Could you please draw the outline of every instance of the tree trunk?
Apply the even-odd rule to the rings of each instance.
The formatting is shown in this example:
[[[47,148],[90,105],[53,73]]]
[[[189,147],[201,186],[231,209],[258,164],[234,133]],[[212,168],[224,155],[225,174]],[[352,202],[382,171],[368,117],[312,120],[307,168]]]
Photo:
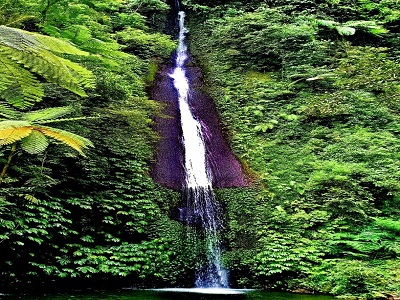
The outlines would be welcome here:
[[[16,143],[14,143],[11,148],[11,150],[6,163],[4,166],[0,175],[0,186],[7,173],[8,168],[11,163],[11,161],[16,152],[17,147]]]

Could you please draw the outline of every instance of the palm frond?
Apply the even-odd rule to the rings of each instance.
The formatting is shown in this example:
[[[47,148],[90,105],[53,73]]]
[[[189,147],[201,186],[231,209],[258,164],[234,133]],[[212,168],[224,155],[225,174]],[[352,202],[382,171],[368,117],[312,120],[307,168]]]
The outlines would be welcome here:
[[[49,144],[49,142],[45,135],[39,131],[33,130],[30,135],[29,135],[25,137],[21,140],[21,148],[25,151],[31,154],[37,154],[42,152],[45,151]]]

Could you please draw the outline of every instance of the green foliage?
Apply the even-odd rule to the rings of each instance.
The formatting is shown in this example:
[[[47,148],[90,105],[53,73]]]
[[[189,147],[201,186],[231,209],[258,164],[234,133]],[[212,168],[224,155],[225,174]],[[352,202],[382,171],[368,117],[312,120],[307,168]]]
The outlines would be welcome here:
[[[387,30],[398,29],[383,16],[384,8],[391,8],[385,12],[396,14],[397,5],[389,1],[278,1],[268,1],[268,6],[252,1],[242,3],[231,1],[209,4],[206,9],[193,11],[190,40],[192,52],[205,71],[206,88],[215,99],[225,130],[230,133],[232,149],[250,172],[255,187],[252,201],[248,200],[246,192],[219,192],[226,207],[228,220],[225,234],[228,244],[224,259],[231,272],[234,286],[294,289],[301,288],[338,295],[355,294],[373,298],[381,292],[399,291],[398,283],[389,279],[399,275],[396,265],[399,257],[397,222],[398,209],[399,143],[397,135],[400,122],[399,118],[397,72],[400,66],[395,54],[398,48]],[[196,5],[207,5],[202,1],[187,1],[194,10]]]
[[[2,30],[10,35],[3,35],[4,48],[10,48],[7,58],[20,73],[15,72],[15,79],[31,83],[30,94],[41,95],[33,100],[43,100],[38,108],[20,112],[12,108],[10,104],[23,108],[33,104],[32,96],[25,102],[4,97],[11,104],[0,102],[1,129],[13,131],[13,139],[1,139],[2,143],[20,142],[23,150],[37,155],[20,155],[15,143],[10,154],[8,147],[0,147],[0,163],[7,164],[13,159],[0,191],[0,249],[4,258],[0,264],[2,288],[16,284],[23,288],[28,283],[53,282],[62,284],[67,280],[91,278],[92,282],[106,278],[113,278],[136,285],[153,286],[188,281],[188,274],[192,274],[194,257],[190,246],[184,244],[180,236],[184,234],[182,226],[168,217],[179,200],[178,193],[155,186],[149,175],[157,137],[152,128],[153,115],[159,112],[158,105],[146,97],[146,89],[161,57],[168,57],[175,46],[169,37],[156,32],[154,28],[163,28],[168,6],[162,1],[46,1],[1,1],[1,9],[10,17],[5,22],[11,22],[22,10],[31,17],[22,19],[12,24],[36,31],[40,29],[53,37],[6,27]],[[60,147],[48,147],[47,137],[72,146],[97,146],[90,151],[90,158],[80,161],[76,160],[76,153]],[[84,99],[63,91],[63,80],[82,89],[77,94],[83,95],[83,88],[90,86]],[[128,31],[137,29],[141,38],[129,44],[128,37],[125,45],[121,37]],[[39,75],[58,85],[39,82],[29,71]],[[143,57],[134,56],[139,50],[143,50]],[[72,111],[77,113],[77,117],[67,118]],[[63,65],[62,71],[55,69],[61,61]],[[69,73],[61,78],[57,77],[61,71]],[[95,113],[99,118],[82,117]],[[45,62],[50,63],[47,69],[41,70]],[[44,126],[56,122],[57,128]],[[181,269],[181,265],[190,266],[188,270]],[[80,67],[66,58],[79,62]],[[80,135],[90,138],[91,143]],[[123,48],[131,53],[119,51]]]
[[[224,130],[230,138],[232,148],[249,175],[252,187],[217,190],[217,198],[225,206],[226,218],[221,235],[225,240],[223,260],[230,271],[232,286],[295,289],[299,287],[337,295],[356,295],[372,298],[383,292],[400,292],[398,279],[400,191],[398,76],[398,23],[400,7],[395,1],[360,0],[322,1],[220,1],[186,0],[184,4],[189,13],[191,53],[205,71],[206,88],[215,99]],[[175,285],[192,286],[195,267],[200,258],[199,245],[192,239],[193,231],[172,219],[179,200],[179,193],[157,186],[150,178],[157,136],[152,128],[154,115],[160,112],[159,106],[147,98],[146,87],[153,82],[158,62],[169,57],[176,44],[163,33],[169,11],[166,2],[158,0],[56,1],[0,0],[1,24],[48,33],[51,37],[2,26],[1,59],[12,75],[3,76],[0,93],[10,103],[0,102],[0,118],[4,130],[12,130],[14,135],[0,140],[5,144],[21,141],[23,149],[38,155],[20,155],[5,146],[0,149],[0,162],[4,164],[12,157],[13,163],[0,190],[0,220],[1,284],[15,287],[27,284],[79,282],[89,278],[91,283],[104,279],[145,287]],[[44,124],[67,119],[71,107],[80,107],[81,115],[98,114],[101,118],[61,123],[49,137],[71,131],[88,137],[95,146],[87,160],[75,160],[76,153],[60,147],[48,147],[40,128],[50,133]],[[47,73],[60,74],[58,70],[44,68],[47,62],[62,63],[75,77],[82,99],[53,84],[44,84],[41,79],[63,86],[69,84],[53,80]],[[27,107],[41,99],[40,106],[27,112],[15,111],[11,106],[23,103]],[[67,57],[93,73],[88,81],[83,68],[68,62]],[[96,80],[96,87],[82,91]]]
[[[398,260],[385,260],[381,261],[375,260],[368,262],[357,260],[330,259],[323,262],[320,267],[313,270],[308,287],[321,292],[337,295],[344,295],[355,294],[369,298],[375,298],[374,295],[377,291],[385,292],[396,291],[399,287],[399,281],[396,272],[398,265]]]
[[[80,50],[69,43],[54,38],[28,32],[4,26],[0,26],[0,51],[3,73],[2,80],[0,84],[0,96],[15,107],[24,108],[30,107],[33,103],[41,100],[44,94],[42,88],[38,79],[24,69],[24,67],[32,72],[44,77],[47,81],[55,83],[81,96],[86,96],[83,88],[93,87],[94,78],[91,72],[77,64],[69,60],[60,57],[52,53],[53,52],[77,55],[87,55],[87,53]]]
[[[70,113],[73,111],[71,107],[60,107],[58,108],[50,108],[24,113],[20,113],[19,120],[8,120],[0,121],[0,145],[8,145],[21,141],[21,148],[25,151],[31,154],[37,154],[43,152],[48,147],[49,143],[46,137],[50,137],[78,151],[81,155],[85,156],[82,150],[93,146],[92,142],[85,138],[67,131],[38,124],[43,124],[55,122],[76,120],[81,118],[59,119],[60,117]]]
[[[214,37],[215,45],[221,45],[225,50],[226,58],[237,67],[250,68],[255,68],[259,70],[273,70],[282,67],[298,65],[300,63],[309,63],[316,66],[324,62],[326,47],[323,42],[315,41],[315,29],[310,21],[302,18],[290,19],[278,10],[266,8],[261,8],[257,12],[242,14],[238,16],[230,17],[226,17],[223,22],[219,21],[218,26],[213,33]],[[298,55],[292,56],[292,52]]]
[[[378,36],[389,32],[381,26],[380,26],[373,21],[362,21],[358,20],[345,22],[346,23],[341,24],[338,22],[330,20],[317,20],[318,25],[327,27],[330,29],[335,29],[339,35],[344,36],[350,36],[355,34],[357,29],[363,30],[374,35]]]
[[[126,50],[144,59],[158,56],[162,58],[169,58],[172,52],[176,47],[176,43],[166,36],[162,34],[158,33],[151,34],[147,33],[140,29],[132,28],[127,28],[127,29],[118,33],[118,36],[126,46],[125,50]]]

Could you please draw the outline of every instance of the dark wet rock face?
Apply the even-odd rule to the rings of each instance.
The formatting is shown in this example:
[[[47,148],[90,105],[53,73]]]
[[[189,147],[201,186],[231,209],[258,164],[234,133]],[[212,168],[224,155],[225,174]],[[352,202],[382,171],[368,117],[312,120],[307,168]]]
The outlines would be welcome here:
[[[164,186],[175,189],[181,189],[184,180],[183,157],[183,147],[181,143],[181,137],[180,120],[177,93],[168,74],[172,72],[172,67],[164,67],[159,72],[156,78],[155,84],[152,90],[151,98],[162,103],[164,107],[162,114],[155,119],[156,129],[160,137],[157,150],[156,161],[152,169],[152,178],[158,183]]]
[[[172,71],[172,67],[166,66],[159,71],[155,84],[152,90],[151,98],[165,104],[163,115],[157,117],[156,122],[156,129],[160,136],[157,152],[156,162],[153,167],[152,174],[155,181],[160,184],[167,187],[179,190],[184,186],[184,152],[181,140],[180,116],[178,104],[178,97],[171,78],[168,76]],[[201,123],[206,145],[208,165],[211,169],[213,181],[213,187],[219,188],[248,186],[246,180],[239,163],[232,153],[228,144],[224,137],[220,126],[216,109],[212,99],[201,91],[202,82],[201,81],[202,76],[200,68],[194,67],[186,67],[187,77],[189,78],[191,89],[189,101],[193,114]]]

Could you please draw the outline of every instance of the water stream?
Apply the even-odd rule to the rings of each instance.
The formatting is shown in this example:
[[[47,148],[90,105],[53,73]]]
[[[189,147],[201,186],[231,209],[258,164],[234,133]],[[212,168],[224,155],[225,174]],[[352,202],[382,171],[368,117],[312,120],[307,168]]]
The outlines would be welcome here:
[[[197,271],[195,287],[200,288],[228,288],[227,271],[221,266],[221,249],[218,231],[221,226],[221,210],[215,198],[212,186],[212,174],[206,155],[206,146],[202,124],[192,113],[190,102],[193,98],[191,96],[191,90],[188,78],[185,71],[185,63],[188,58],[187,46],[185,40],[185,36],[187,32],[185,25],[185,13],[181,10],[178,14],[179,20],[179,41],[174,69],[170,76],[173,80],[175,88],[178,94],[178,98],[182,135],[182,140],[184,155],[184,173],[183,194],[186,198],[184,202],[186,205],[180,208],[180,220],[186,224],[196,224],[202,232],[201,236],[204,238],[205,247],[205,251],[207,259],[204,266],[200,267]]]

